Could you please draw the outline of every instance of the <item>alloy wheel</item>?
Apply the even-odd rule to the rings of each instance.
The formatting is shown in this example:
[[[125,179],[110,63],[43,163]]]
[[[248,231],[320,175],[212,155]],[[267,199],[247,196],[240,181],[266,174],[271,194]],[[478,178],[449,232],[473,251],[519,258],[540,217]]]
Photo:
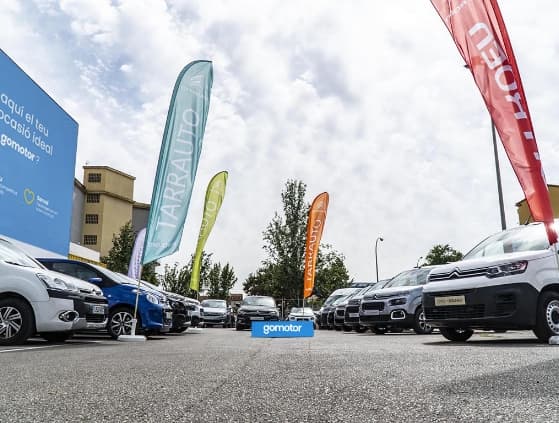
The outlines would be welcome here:
[[[10,306],[0,308],[0,338],[5,339],[9,339],[17,335],[21,328],[23,321],[22,316],[18,309]]]
[[[133,317],[131,313],[123,311],[121,311],[114,314],[112,318],[110,323],[111,327],[111,331],[118,336],[123,335],[130,335],[132,331],[132,323]]]

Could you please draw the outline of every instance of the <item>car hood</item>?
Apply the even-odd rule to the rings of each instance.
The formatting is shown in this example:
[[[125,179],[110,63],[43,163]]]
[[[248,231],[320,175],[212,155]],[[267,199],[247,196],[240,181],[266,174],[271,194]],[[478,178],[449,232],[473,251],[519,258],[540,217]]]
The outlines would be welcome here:
[[[143,293],[148,293],[153,295],[160,299],[166,299],[166,297],[164,293],[160,291],[152,289],[144,285],[140,285],[140,292]],[[131,289],[136,289],[139,287],[135,284],[127,283],[123,283],[120,285]]]
[[[372,299],[379,298],[383,298],[391,296],[397,296],[401,295],[404,296],[415,290],[422,289],[423,285],[418,285],[414,286],[392,287],[378,290],[366,295],[363,299],[367,300]]]
[[[204,312],[218,312],[226,314],[227,310],[226,308],[218,308],[214,307],[200,306],[203,308]]]
[[[536,251],[528,251],[503,254],[487,257],[483,257],[464,260],[447,264],[436,268],[431,271],[430,275],[442,274],[449,273],[455,270],[469,270],[478,269],[509,263],[520,260],[525,260],[529,261],[543,258],[553,254],[550,250],[540,250]]]
[[[239,311],[249,311],[247,312],[254,311],[277,311],[275,307],[263,306],[245,305],[247,306],[241,306],[239,309]]]

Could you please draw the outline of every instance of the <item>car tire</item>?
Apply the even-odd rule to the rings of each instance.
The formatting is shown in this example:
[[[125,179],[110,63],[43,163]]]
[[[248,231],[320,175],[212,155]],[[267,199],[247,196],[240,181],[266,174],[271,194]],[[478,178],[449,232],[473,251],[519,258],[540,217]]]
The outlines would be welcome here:
[[[354,329],[353,328],[352,326],[348,326],[344,325],[343,327],[343,331],[346,332],[350,332]]]
[[[189,327],[184,327],[182,328],[175,328],[170,330],[169,332],[172,333],[181,333],[185,332],[188,328]]]
[[[59,343],[64,342],[69,339],[73,337],[74,333],[71,331],[67,331],[63,332],[45,332],[40,334],[42,338],[43,338],[49,342]]]
[[[414,317],[414,324],[413,329],[416,334],[422,335],[431,334],[433,331],[433,327],[429,325],[426,321],[424,312],[423,307],[420,306],[416,311]]]
[[[3,322],[0,326],[0,345],[13,345],[22,343],[34,334],[34,315],[31,306],[24,300],[17,298],[5,298],[0,300],[0,316],[2,316]]]
[[[356,332],[358,333],[362,333],[366,332],[368,328],[363,326],[357,326],[355,329]]]
[[[547,342],[551,336],[559,336],[559,293],[552,291],[546,291],[541,294],[538,303],[536,318],[536,326],[533,331],[541,342]]]
[[[242,325],[238,324],[236,324],[235,329],[238,331],[240,331],[244,329],[244,327]]]
[[[384,327],[379,327],[373,326],[372,328],[371,326],[371,331],[376,334],[379,335],[383,335],[387,333],[388,332],[388,328]]]
[[[121,335],[131,335],[131,321],[133,318],[133,310],[127,307],[117,307],[109,312],[109,317],[107,327],[109,334],[113,339],[117,339]],[[141,321],[139,316],[137,316],[136,332],[135,335],[139,333],[141,329]]]
[[[343,327],[334,325],[334,330],[339,331],[343,330],[342,329],[342,328]]]
[[[450,328],[439,328],[441,334],[447,339],[454,342],[465,342],[473,335],[474,331],[470,329]]]

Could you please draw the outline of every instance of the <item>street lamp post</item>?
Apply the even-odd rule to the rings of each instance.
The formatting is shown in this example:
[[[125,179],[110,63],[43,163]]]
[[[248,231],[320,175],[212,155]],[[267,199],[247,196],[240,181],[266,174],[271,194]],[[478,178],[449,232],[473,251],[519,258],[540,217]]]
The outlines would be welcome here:
[[[375,242],[375,258],[376,276],[376,280],[377,284],[379,282],[378,267],[378,260],[377,251],[378,243],[379,239],[382,243],[383,239],[382,237],[377,237],[377,238]]]

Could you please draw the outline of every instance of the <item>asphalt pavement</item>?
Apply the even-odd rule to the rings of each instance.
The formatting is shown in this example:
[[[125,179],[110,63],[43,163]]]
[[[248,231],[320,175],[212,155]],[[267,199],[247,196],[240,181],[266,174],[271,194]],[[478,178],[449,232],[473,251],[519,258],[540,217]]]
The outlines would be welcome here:
[[[480,333],[464,344],[449,343],[439,335],[418,336],[411,333],[380,335],[316,331],[314,338],[269,339],[251,338],[250,331],[237,332],[233,329],[207,328],[198,333],[189,332],[151,339],[144,343],[120,343],[105,337],[79,336],[65,344],[49,344],[38,339],[18,347],[0,347],[1,382],[0,389],[0,422],[348,422],[451,422],[456,421],[479,422],[559,422],[559,347],[538,343],[531,332]]]

